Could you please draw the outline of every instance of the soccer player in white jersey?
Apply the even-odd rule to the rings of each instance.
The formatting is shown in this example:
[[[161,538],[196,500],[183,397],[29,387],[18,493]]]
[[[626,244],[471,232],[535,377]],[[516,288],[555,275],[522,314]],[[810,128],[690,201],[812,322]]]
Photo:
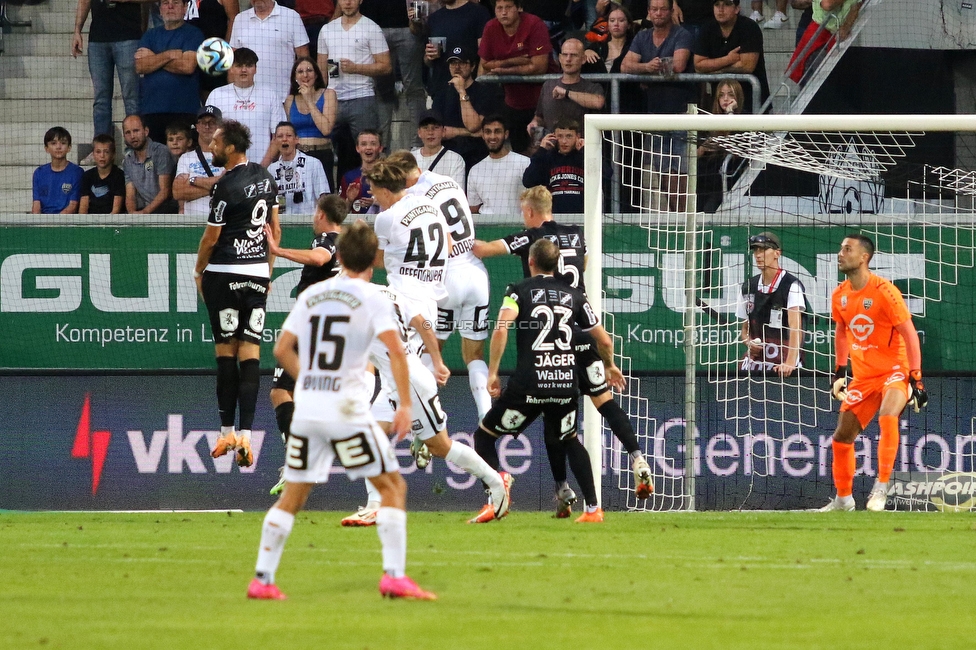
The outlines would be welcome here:
[[[449,228],[441,211],[427,197],[409,194],[406,190],[406,173],[402,167],[387,160],[379,160],[365,175],[381,211],[376,218],[374,228],[380,244],[375,266],[386,266],[388,284],[405,299],[415,303],[415,310],[433,325],[436,321],[438,302],[446,297],[445,275],[451,247]]]
[[[255,576],[247,589],[248,598],[281,600],[285,598],[273,580],[297,512],[303,507],[315,483],[326,483],[336,456],[351,480],[366,477],[380,490],[382,505],[377,515],[377,528],[382,547],[383,571],[378,590],[384,596],[426,600],[436,600],[435,594],[421,589],[405,574],[406,552],[406,485],[399,473],[397,458],[386,436],[370,413],[364,375],[370,346],[377,337],[387,349],[392,377],[401,397],[391,425],[400,440],[410,432],[413,419],[407,363],[392,304],[370,280],[377,247],[376,235],[364,222],[355,223],[338,239],[336,252],[347,274],[314,285],[301,294],[283,326],[282,334],[275,347],[275,356],[286,372],[296,378],[295,411],[287,447],[284,492],[264,519]]]
[[[464,191],[449,177],[429,171],[421,172],[414,156],[409,151],[394,151],[387,160],[406,169],[408,194],[425,196],[436,205],[445,218],[452,240],[445,281],[447,296],[438,302],[437,338],[441,349],[456,328],[461,337],[461,354],[468,371],[470,389],[478,411],[479,418],[483,418],[491,406],[491,399],[487,389],[488,367],[484,359],[485,342],[489,335],[488,318],[490,288],[487,270],[483,262],[471,252],[475,241],[474,221]]]
[[[491,498],[494,519],[500,519],[506,515],[510,506],[510,488],[514,480],[509,473],[495,471],[470,447],[450,439],[446,426],[447,417],[441,408],[437,386],[445,384],[451,373],[443,363],[433,332],[424,327],[425,320],[422,315],[412,312],[412,303],[404,299],[391,289],[386,288],[381,291],[393,304],[401,339],[406,349],[413,403],[418,405],[417,414],[412,427],[416,435],[410,450],[418,460],[418,467],[424,468],[432,455],[457,465],[487,485]],[[393,380],[388,352],[381,342],[374,342],[370,349],[370,361],[379,372],[384,389],[374,402],[372,412],[381,427],[386,429],[392,421],[395,405],[399,403],[399,394]],[[341,521],[343,526],[369,526],[374,524],[380,499],[377,489],[367,482],[368,501],[366,506]],[[430,351],[435,371],[433,375],[416,353],[425,346]],[[422,448],[427,448],[426,456],[419,455]]]

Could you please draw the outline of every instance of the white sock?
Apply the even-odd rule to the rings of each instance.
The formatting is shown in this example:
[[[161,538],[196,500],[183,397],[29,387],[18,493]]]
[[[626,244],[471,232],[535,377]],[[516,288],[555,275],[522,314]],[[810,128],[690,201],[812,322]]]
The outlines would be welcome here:
[[[406,553],[406,526],[407,514],[405,510],[391,507],[381,507],[377,513],[376,524],[377,532],[382,546],[383,566],[384,572],[394,578],[400,578],[405,576]]]
[[[456,441],[451,441],[451,446],[444,459],[458,466],[495,489],[503,489],[503,483],[500,475],[487,464],[477,453],[474,449]]]
[[[239,439],[244,440],[250,442],[251,436],[251,429],[241,429],[239,433]]]
[[[488,365],[482,360],[473,360],[467,366],[469,374],[469,386],[477,408],[480,421],[491,408],[491,398],[487,390],[488,376]]]
[[[221,425],[220,428],[220,434],[221,436],[225,436],[230,433],[234,433],[234,427],[232,426],[227,426]]]
[[[637,451],[632,452],[629,454],[631,459],[632,459],[632,463],[637,461],[641,459],[643,459],[643,453],[639,450],[635,450]]]
[[[367,501],[366,508],[371,509],[379,509],[381,505],[381,495],[379,491],[368,478],[365,481],[367,493]]]
[[[285,543],[293,527],[295,515],[274,507],[269,510],[264,519],[256,567],[256,574],[259,579],[266,584],[274,584],[274,576],[282,555]]]

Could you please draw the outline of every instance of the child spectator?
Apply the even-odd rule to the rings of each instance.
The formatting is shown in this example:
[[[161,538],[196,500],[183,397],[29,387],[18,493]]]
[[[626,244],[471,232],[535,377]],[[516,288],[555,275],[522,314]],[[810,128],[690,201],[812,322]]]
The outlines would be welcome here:
[[[95,167],[84,172],[81,183],[80,203],[78,213],[83,214],[119,214],[124,212],[125,180],[123,171],[114,164],[116,149],[114,137],[108,134],[101,134],[94,137],[92,156]]]
[[[51,162],[39,167],[34,171],[32,185],[33,191],[32,214],[76,214],[78,209],[83,171],[81,167],[67,160],[67,156],[71,149],[72,141],[70,133],[64,127],[56,126],[46,132],[44,138],[45,151],[51,156]]]
[[[185,124],[181,122],[175,122],[166,127],[167,145],[175,165],[179,160],[183,154],[193,150],[193,137],[190,128]]]

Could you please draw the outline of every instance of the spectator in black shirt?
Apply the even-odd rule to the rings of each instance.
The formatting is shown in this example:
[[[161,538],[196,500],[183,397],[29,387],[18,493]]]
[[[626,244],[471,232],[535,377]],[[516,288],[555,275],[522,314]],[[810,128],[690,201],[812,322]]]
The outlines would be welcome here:
[[[477,61],[475,52],[459,45],[451,51],[447,59],[451,77],[445,89],[433,96],[433,110],[442,117],[445,129],[443,145],[462,156],[467,170],[488,155],[488,151],[480,134],[483,117],[497,109],[497,96],[492,89],[476,82],[472,77]]]
[[[124,172],[114,164],[116,149],[114,137],[108,134],[98,134],[93,140],[92,157],[96,167],[86,171],[82,177],[79,207],[79,214],[117,214],[124,213],[124,203],[126,190]]]
[[[476,1],[464,0],[442,0],[442,8],[430,14],[427,27],[427,41],[424,54],[424,61],[428,71],[426,85],[428,94],[435,99],[445,88],[453,75],[449,68],[448,58],[458,47],[476,53],[485,27],[492,15],[488,8]],[[446,39],[440,48],[433,39]]]
[[[106,2],[102,0],[78,0],[71,50],[72,56],[76,58],[84,53],[81,32],[90,11],[92,18],[89,33],[88,65],[94,91],[93,118],[95,135],[114,133],[112,109],[115,73],[118,73],[126,116],[139,113],[139,88],[140,80],[135,68],[135,55],[142,33],[140,4],[133,2]],[[82,167],[94,163],[89,157],[82,161]]]
[[[705,24],[695,45],[694,56],[694,66],[698,73],[729,73],[752,74],[758,78],[761,91],[761,102],[765,102],[769,95],[769,88],[764,59],[762,30],[752,19],[738,15],[740,0],[715,0],[713,7],[715,21]],[[746,105],[743,112],[752,113],[752,89],[750,84],[743,84]]]
[[[523,174],[523,185],[528,188],[541,185],[547,187],[552,195],[553,214],[583,213],[583,200],[584,162],[579,123],[573,120],[564,120],[556,123],[554,131],[543,138],[540,147],[532,157],[529,165]]]

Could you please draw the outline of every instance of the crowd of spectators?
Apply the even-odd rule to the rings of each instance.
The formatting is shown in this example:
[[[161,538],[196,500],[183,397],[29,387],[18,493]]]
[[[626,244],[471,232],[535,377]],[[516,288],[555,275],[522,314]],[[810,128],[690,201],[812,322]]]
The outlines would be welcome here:
[[[90,13],[89,68],[95,92],[93,152],[81,163],[92,168],[83,181],[66,158],[71,134],[49,132],[44,144],[52,160],[35,174],[34,211],[205,213],[208,193],[223,171],[210,165],[209,146],[221,118],[243,122],[252,132],[248,158],[285,175],[304,168],[301,177],[324,176],[306,189],[290,187],[283,206],[298,210],[316,199],[307,192],[339,192],[355,213],[374,209],[363,173],[386,151],[411,147],[421,166],[451,176],[468,189],[473,207],[484,213],[512,210],[523,184],[549,185],[560,211],[578,211],[581,206],[581,125],[586,114],[609,110],[609,85],[586,79],[587,74],[617,72],[667,77],[687,72],[722,74],[749,73],[758,76],[763,101],[769,93],[763,50],[763,30],[786,25],[786,0],[771,0],[772,17],[762,21],[763,1],[752,1],[753,18],[734,0],[579,0],[576,12],[550,0],[413,0],[253,0],[244,12],[238,0],[159,0],[160,25],[143,32],[139,2],[104,3],[78,0],[72,55],[84,53],[83,29]],[[642,113],[685,113],[690,102],[711,108],[713,85],[674,80],[642,84],[622,83],[618,111]],[[812,6],[810,27],[797,29],[816,53],[856,18],[857,0],[791,0],[795,9]],[[209,36],[225,37],[235,49],[235,62],[224,78],[204,75],[196,67],[195,50]],[[116,144],[111,109],[115,72],[123,85],[125,149],[121,171],[114,167]],[[544,83],[485,83],[486,77],[562,73]],[[394,129],[391,117],[398,106],[405,108],[408,128]],[[742,84],[738,111],[751,109],[751,86]],[[56,180],[71,176],[57,187],[69,200],[51,196]],[[845,18],[815,30],[839,11]],[[809,64],[809,56],[794,67],[799,76]]]

